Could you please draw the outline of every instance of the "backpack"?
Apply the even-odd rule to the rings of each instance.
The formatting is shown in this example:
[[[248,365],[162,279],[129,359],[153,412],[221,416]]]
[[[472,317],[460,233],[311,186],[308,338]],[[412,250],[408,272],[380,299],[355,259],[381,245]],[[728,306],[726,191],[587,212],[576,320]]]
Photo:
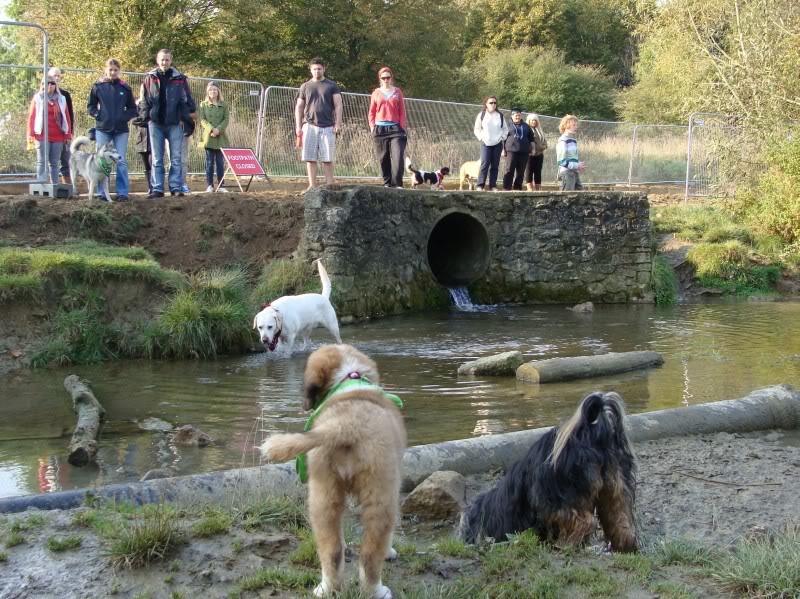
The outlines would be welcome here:
[[[504,128],[504,117],[503,113],[498,110],[497,112],[500,114],[501,120],[501,129]],[[485,110],[480,113],[480,122],[482,123],[486,114]]]

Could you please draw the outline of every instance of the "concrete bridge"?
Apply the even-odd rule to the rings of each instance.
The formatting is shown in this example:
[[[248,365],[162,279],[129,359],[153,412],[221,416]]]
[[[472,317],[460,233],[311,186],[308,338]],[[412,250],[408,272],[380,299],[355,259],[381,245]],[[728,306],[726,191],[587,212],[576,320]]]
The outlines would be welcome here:
[[[332,278],[335,307],[342,319],[377,316],[448,305],[448,287],[467,286],[474,302],[575,303],[586,301],[614,303],[653,300],[649,289],[653,248],[647,194],[634,192],[540,192],[530,193],[442,192],[388,189],[372,186],[318,188],[305,195],[305,229],[299,252],[304,259],[321,258]]]

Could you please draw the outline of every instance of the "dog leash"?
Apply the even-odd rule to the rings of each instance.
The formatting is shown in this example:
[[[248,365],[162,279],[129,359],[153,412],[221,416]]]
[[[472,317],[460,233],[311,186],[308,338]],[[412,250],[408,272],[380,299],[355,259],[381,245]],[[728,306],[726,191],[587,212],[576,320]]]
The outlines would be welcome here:
[[[309,417],[304,428],[304,432],[309,432],[313,427],[314,421],[324,408],[329,400],[335,395],[359,389],[378,391],[387,399],[393,402],[399,409],[403,410],[403,403],[400,397],[396,395],[388,393],[381,387],[371,383],[368,379],[357,372],[351,372],[341,381],[335,385],[327,392],[319,406],[315,409]],[[296,457],[295,463],[297,473],[302,483],[306,483],[308,479],[306,454],[301,454]]]

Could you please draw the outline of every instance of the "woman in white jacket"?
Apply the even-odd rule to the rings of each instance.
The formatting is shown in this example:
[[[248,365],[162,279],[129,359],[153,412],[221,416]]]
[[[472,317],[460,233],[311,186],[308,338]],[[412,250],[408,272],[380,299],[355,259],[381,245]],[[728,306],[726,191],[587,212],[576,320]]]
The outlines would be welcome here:
[[[474,134],[481,143],[480,158],[481,162],[477,184],[477,190],[484,190],[488,173],[488,186],[491,191],[497,191],[497,181],[500,159],[504,141],[508,135],[507,125],[503,114],[497,110],[497,98],[489,95],[484,101],[484,109],[476,118],[474,129]]]

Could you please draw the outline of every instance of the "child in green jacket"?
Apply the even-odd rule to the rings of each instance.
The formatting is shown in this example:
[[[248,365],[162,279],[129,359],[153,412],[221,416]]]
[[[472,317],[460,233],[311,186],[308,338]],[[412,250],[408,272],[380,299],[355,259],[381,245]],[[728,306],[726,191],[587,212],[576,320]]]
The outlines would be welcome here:
[[[217,178],[221,185],[224,172],[224,159],[221,149],[230,145],[225,132],[229,122],[229,111],[228,104],[222,100],[220,89],[216,82],[212,81],[207,84],[205,100],[200,104],[198,116],[202,129],[202,136],[200,144],[205,150],[206,156],[206,170],[207,186],[206,193],[214,192],[214,168],[216,164]],[[220,185],[219,192],[228,192],[225,188]]]

